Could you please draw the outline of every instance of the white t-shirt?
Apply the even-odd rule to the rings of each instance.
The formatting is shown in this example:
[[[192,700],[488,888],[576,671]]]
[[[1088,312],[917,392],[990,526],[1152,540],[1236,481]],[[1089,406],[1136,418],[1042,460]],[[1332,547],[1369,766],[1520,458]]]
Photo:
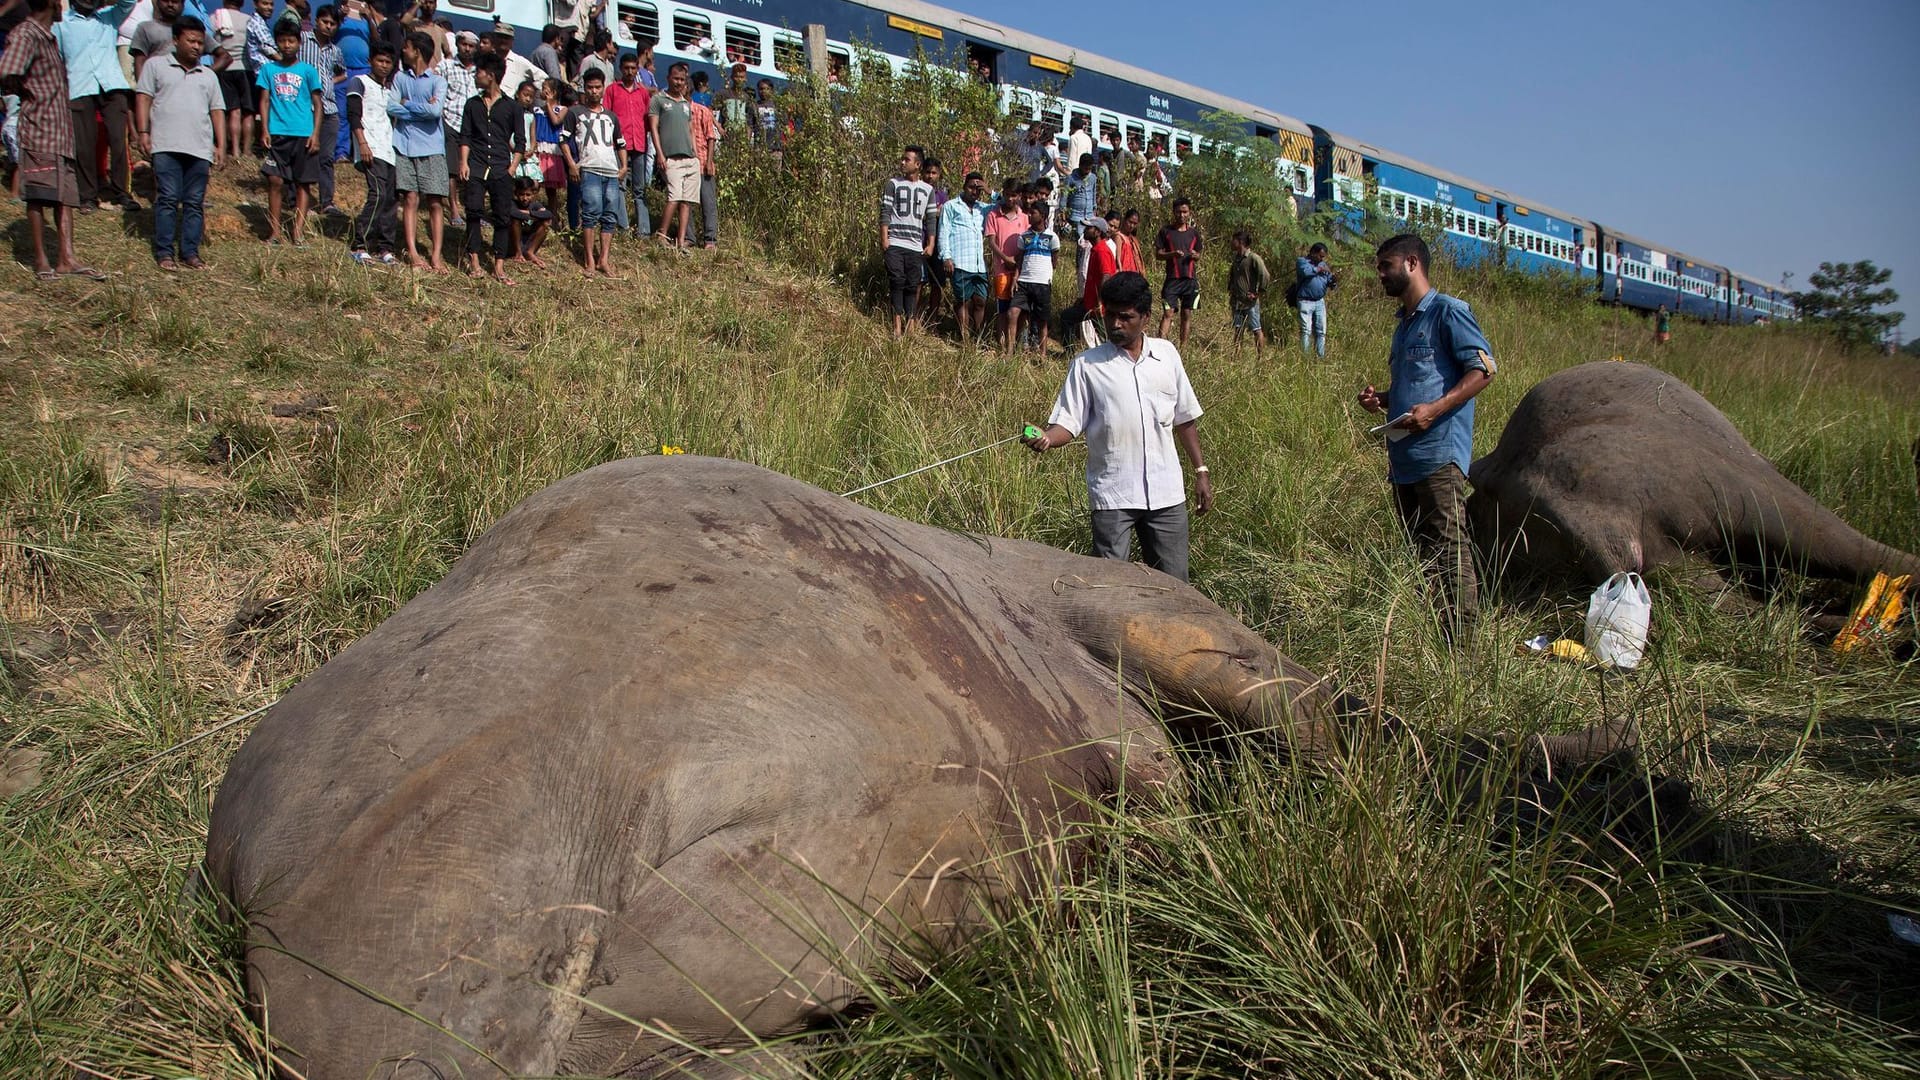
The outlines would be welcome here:
[[[882,220],[887,232],[889,246],[925,251],[927,211],[933,196],[932,185],[920,180],[907,180],[895,177],[888,180],[883,190],[881,205]]]
[[[1173,428],[1203,415],[1176,348],[1168,340],[1147,337],[1138,362],[1110,342],[1085,351],[1073,360],[1048,422],[1086,438],[1088,449],[1086,478],[1092,509],[1163,509],[1185,501],[1184,481],[1173,436]]]
[[[380,84],[370,74],[353,77],[348,84],[348,98],[361,98],[361,128],[369,151],[374,159],[391,165],[395,162],[391,121],[388,111],[388,88]]]
[[[1084,129],[1070,134],[1067,166],[1069,170],[1079,169],[1081,157],[1093,154],[1094,142],[1090,133]],[[1094,164],[1098,164],[1096,157]]]
[[[1059,238],[1052,228],[1036,233],[1030,229],[1021,235],[1021,256],[1018,282],[1032,284],[1051,284],[1054,276],[1054,256],[1060,248]]]

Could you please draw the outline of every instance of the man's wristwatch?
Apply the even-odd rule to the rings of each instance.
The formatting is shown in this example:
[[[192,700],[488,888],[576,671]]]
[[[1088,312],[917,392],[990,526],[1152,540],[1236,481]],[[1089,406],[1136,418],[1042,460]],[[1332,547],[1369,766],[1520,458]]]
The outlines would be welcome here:
[[[1196,475],[1211,472],[1208,466],[1203,464],[1193,469],[1193,471]]]

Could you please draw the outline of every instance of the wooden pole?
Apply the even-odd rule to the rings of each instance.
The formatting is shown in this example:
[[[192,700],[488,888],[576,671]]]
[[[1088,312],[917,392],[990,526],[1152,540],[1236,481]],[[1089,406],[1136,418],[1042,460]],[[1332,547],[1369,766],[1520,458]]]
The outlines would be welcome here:
[[[809,70],[815,85],[823,91],[828,86],[831,67],[830,59],[827,51],[826,30],[824,24],[807,24],[803,29],[804,44]]]

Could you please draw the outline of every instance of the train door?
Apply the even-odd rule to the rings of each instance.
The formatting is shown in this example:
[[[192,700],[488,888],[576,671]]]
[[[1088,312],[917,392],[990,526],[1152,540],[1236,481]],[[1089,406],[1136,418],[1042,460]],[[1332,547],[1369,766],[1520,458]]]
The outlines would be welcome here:
[[[970,39],[966,44],[967,57],[970,70],[976,79],[987,85],[997,85],[1000,81],[999,76],[1002,50]]]

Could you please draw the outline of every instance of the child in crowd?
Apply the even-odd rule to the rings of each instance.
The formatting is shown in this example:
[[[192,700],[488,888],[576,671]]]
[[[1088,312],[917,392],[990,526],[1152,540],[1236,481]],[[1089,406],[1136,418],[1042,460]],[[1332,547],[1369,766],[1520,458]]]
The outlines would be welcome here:
[[[1051,211],[1046,202],[1035,199],[1028,206],[1028,228],[1019,238],[1019,270],[1007,324],[1006,350],[1010,355],[1020,337],[1023,323],[1036,337],[1043,357],[1050,346],[1051,290],[1060,243],[1050,221]]]
[[[295,247],[303,247],[306,215],[319,179],[320,161],[319,131],[322,112],[323,76],[310,64],[299,60],[300,29],[296,18],[283,18],[274,28],[275,57],[260,67],[254,81],[259,93],[257,113],[264,118],[269,148],[260,170],[268,179],[268,245],[282,244],[281,221],[285,186],[292,185],[295,195],[290,239]]]
[[[621,198],[620,179],[627,172],[627,146],[624,129],[604,101],[605,77],[600,71],[592,70],[583,75],[584,101],[567,114],[562,148],[572,181],[581,194],[581,224],[584,231],[583,271],[589,275],[614,276],[610,263],[612,238],[620,223]]]
[[[512,245],[515,251],[513,261],[524,263],[543,269],[547,266],[538,253],[548,234],[556,213],[538,202],[542,184],[530,178],[520,177],[514,181],[514,208],[511,216]]]
[[[533,111],[533,146],[539,168],[547,208],[554,218],[558,218],[568,184],[568,171],[562,146],[566,138],[565,119],[575,100],[571,87],[550,78],[541,88],[543,99],[542,107]]]
[[[691,91],[689,95],[690,99],[709,108],[713,108],[714,96],[710,89],[710,79],[705,71],[693,74],[691,78]]]

